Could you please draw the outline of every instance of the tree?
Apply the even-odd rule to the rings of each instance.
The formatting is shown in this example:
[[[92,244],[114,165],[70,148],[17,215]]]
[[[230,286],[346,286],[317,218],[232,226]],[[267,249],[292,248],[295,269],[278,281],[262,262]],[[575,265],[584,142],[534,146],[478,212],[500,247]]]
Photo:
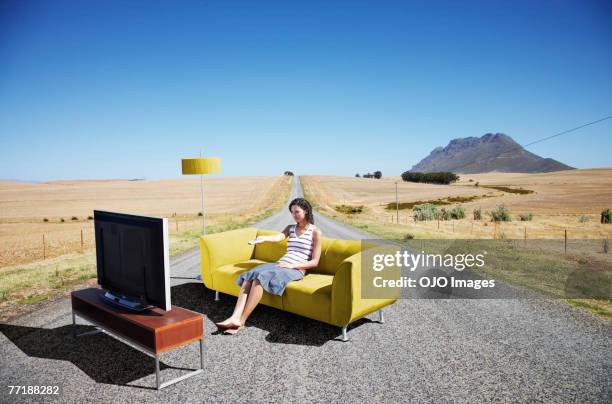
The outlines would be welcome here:
[[[401,174],[403,181],[406,181],[424,183],[449,184],[458,180],[459,176],[451,172],[430,172],[426,173],[422,172],[415,172],[407,171]]]

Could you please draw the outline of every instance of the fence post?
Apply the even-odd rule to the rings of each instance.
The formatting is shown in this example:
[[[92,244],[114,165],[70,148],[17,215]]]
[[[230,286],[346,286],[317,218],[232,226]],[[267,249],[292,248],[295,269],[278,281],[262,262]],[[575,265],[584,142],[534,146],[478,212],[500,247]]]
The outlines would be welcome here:
[[[564,232],[564,252],[567,253],[567,229],[565,229]]]

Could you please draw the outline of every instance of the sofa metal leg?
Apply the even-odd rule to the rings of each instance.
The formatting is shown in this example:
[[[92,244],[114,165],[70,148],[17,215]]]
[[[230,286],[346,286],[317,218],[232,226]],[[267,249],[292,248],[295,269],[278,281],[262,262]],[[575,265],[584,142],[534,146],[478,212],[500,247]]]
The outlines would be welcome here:
[[[384,314],[382,309],[379,309],[379,321],[381,324],[385,322],[384,318]]]
[[[218,291],[215,291],[215,294],[214,301],[218,301],[220,300],[219,293]]]
[[[344,325],[346,326],[342,327],[342,340],[343,342],[347,342],[348,341],[347,334],[347,329],[348,325]]]

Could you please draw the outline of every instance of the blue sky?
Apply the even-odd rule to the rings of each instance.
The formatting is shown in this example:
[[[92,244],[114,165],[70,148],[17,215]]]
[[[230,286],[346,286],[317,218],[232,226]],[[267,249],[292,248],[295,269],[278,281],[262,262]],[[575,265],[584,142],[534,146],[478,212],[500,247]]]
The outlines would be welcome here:
[[[0,4],[0,178],[43,181],[57,179],[104,178],[180,178],[180,158],[203,155],[222,157],[224,175],[277,175],[288,169],[299,174],[352,175],[380,169],[384,175],[398,175],[453,138],[482,135],[488,132],[504,132],[523,144],[612,114],[612,9],[610,1],[366,1],[243,2],[223,1],[49,1],[3,0]],[[612,119],[577,132],[534,145],[528,150],[580,168],[611,166]]]

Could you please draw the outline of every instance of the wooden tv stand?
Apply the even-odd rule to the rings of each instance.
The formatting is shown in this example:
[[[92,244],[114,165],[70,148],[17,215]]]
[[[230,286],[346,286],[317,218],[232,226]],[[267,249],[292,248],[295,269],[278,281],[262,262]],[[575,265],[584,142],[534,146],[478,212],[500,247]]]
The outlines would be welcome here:
[[[158,390],[179,381],[203,372],[203,315],[199,313],[172,305],[170,312],[155,308],[139,312],[133,312],[109,305],[102,300],[103,290],[96,287],[71,292],[73,331],[75,337],[104,332],[130,345],[155,359],[156,379],[156,386]],[[160,383],[159,361],[161,353],[182,346],[189,344],[196,341],[200,341],[200,368],[170,381]],[[76,330],[76,315],[97,326],[97,329],[77,335]]]

